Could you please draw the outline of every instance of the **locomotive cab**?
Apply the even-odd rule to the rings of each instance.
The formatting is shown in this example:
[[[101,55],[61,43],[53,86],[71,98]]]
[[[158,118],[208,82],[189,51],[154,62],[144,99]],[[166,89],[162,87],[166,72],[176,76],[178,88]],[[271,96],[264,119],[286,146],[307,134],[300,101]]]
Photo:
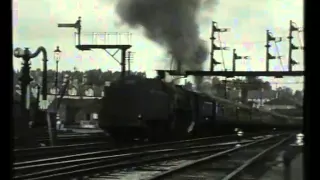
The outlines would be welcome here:
[[[155,79],[149,79],[133,76],[129,76],[125,78],[112,83],[106,90],[103,100],[103,107],[99,115],[99,126],[113,136],[126,136],[132,138],[144,136],[148,133],[148,126],[154,121],[159,121],[164,119],[168,119],[169,113],[169,106],[168,95],[162,91],[162,81]]]

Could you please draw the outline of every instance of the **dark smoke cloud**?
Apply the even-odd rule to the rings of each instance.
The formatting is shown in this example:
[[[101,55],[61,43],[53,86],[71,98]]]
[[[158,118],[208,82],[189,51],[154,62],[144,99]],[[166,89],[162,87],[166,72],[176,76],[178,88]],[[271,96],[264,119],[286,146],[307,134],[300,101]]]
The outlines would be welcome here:
[[[146,37],[166,48],[167,51],[171,53],[173,58],[176,63],[181,61],[183,70],[202,70],[202,64],[206,59],[208,55],[208,50],[203,42],[199,37],[199,29],[196,21],[198,17],[200,9],[207,9],[212,10],[212,6],[216,4],[216,0],[118,0],[116,11],[121,19],[130,26],[134,28],[143,27]],[[198,78],[195,83],[202,82]]]

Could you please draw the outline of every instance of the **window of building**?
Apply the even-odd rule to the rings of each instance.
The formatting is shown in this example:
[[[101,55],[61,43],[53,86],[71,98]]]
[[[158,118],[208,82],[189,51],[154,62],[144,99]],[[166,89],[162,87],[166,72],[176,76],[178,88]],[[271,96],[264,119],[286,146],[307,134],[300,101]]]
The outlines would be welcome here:
[[[59,93],[59,88],[54,88],[56,87],[50,89],[50,93],[53,94]]]
[[[86,96],[94,96],[94,92],[93,89],[89,88],[91,89],[86,90],[85,93]]]
[[[97,113],[93,113],[93,119],[98,119],[98,114]]]
[[[77,91],[76,88],[72,87],[74,88],[69,89],[68,92],[69,95],[73,95],[73,96],[77,95]]]

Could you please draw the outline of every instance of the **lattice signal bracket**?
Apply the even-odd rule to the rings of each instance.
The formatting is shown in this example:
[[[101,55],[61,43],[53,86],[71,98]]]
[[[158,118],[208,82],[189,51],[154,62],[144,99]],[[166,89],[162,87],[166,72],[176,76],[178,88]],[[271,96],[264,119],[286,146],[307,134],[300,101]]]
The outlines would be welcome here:
[[[76,32],[74,37],[75,39],[75,44],[76,46],[83,45],[130,45],[131,43],[132,34],[127,32],[93,32],[89,33],[81,33],[80,36],[80,43],[79,40],[79,34]]]

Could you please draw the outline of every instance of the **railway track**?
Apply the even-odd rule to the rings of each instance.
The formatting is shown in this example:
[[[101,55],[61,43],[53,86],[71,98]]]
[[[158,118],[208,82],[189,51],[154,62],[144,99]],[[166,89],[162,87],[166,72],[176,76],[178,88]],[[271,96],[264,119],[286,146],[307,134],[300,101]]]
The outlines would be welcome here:
[[[162,161],[154,163],[140,163],[143,165],[138,165],[131,168],[109,171],[102,173],[98,173],[92,176],[87,176],[81,179],[91,180],[108,179],[128,179],[151,180],[185,180],[198,179],[196,180],[207,179],[234,180],[234,179],[251,180],[258,179],[269,167],[267,162],[271,162],[275,159],[279,152],[289,145],[293,137],[292,135],[277,135],[273,136],[269,136],[255,141],[244,143],[240,146],[234,146],[230,148],[222,149],[216,153],[190,154],[185,157],[178,157],[175,159],[167,161]]]
[[[106,139],[108,139],[108,135],[107,137],[104,133],[61,133],[57,135],[57,138],[56,145],[61,145],[80,144],[92,142],[106,142]],[[49,146],[50,142],[50,140],[47,134],[37,134],[37,136],[36,141],[39,147],[44,146]],[[22,144],[23,139],[15,138],[14,141],[16,150],[17,149],[22,149],[27,148],[20,144]]]
[[[113,143],[107,142],[98,142],[94,143],[91,143],[77,144],[58,146],[52,146],[35,148],[21,149],[15,149],[14,152],[15,162],[19,162],[28,161],[46,158],[47,158],[70,155],[76,153],[83,153],[93,151],[109,149],[114,147]]]
[[[113,147],[115,147],[110,143],[110,139],[102,134],[87,134],[65,135],[59,135],[57,141],[57,146],[41,146],[34,148],[23,148],[19,147],[14,149],[14,153],[15,161],[22,161],[31,160],[59,156],[70,154],[74,154],[76,152],[80,153],[81,152],[85,152]],[[49,144],[49,138],[39,138],[38,140],[39,144]]]
[[[155,144],[139,146],[135,147],[109,150],[92,152],[59,157],[43,159],[32,161],[20,162],[14,163],[14,179],[61,179],[74,176],[83,176],[97,172],[135,166],[140,164],[173,159],[180,157],[199,155],[207,155],[234,147],[238,142],[234,140],[238,137],[234,135],[229,135],[227,136],[221,136],[174,142]],[[240,144],[246,144],[255,141],[264,137],[265,136],[249,135]]]
[[[126,144],[120,143],[115,143],[111,141],[108,142],[85,143],[81,144],[75,144],[59,146],[47,147],[31,148],[19,149],[15,149],[14,152],[15,162],[32,161],[30,160],[46,159],[54,157],[65,156],[73,155],[78,154],[84,153],[93,152],[92,155],[99,154],[106,151],[103,150],[106,150],[114,148],[121,148],[134,146],[139,145],[145,145],[149,143],[145,142],[140,142],[124,143]],[[220,136],[226,139],[228,138],[234,138],[235,135],[229,135],[225,136]],[[202,141],[209,140],[210,142],[213,138],[202,138]],[[183,142],[187,142],[189,141],[185,141]]]
[[[58,135],[57,140],[57,144],[60,145],[77,144],[81,143],[90,142],[104,141],[108,138],[107,137],[105,134],[101,133],[87,133],[89,134],[75,133],[77,134],[72,134]],[[50,141],[51,140],[47,137],[40,137],[42,138],[38,138],[37,140],[39,144],[43,144],[48,145]]]
[[[274,160],[280,151],[287,147],[293,138],[293,135],[282,135],[276,136],[267,137],[263,139],[240,146],[239,146],[207,156],[190,159],[179,165],[168,167],[159,173],[155,173],[143,179],[150,180],[155,180],[164,179],[168,180],[175,179],[218,179],[222,180],[241,179],[246,179],[251,180],[258,179],[268,168],[265,162],[272,161]]]

